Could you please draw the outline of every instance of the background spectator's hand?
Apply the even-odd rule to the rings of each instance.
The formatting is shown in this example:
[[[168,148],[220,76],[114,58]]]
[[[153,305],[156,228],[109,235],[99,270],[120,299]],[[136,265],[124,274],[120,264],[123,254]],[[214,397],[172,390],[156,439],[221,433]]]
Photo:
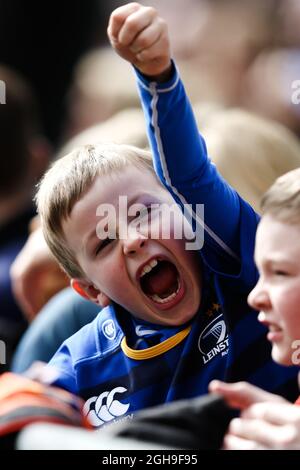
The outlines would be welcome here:
[[[258,403],[251,406],[242,412],[241,417],[232,420],[224,440],[223,448],[227,450],[258,450],[263,449],[267,450],[276,449],[300,449],[300,407],[286,402],[281,404],[272,402],[274,403]]]
[[[33,319],[43,306],[52,296],[63,288],[69,285],[69,281],[58,265],[47,246],[40,228],[37,228],[29,237],[25,245],[12,265],[11,269],[12,287],[16,299],[23,311],[29,321]]]
[[[270,393],[246,382],[228,383],[223,382],[218,380],[213,380],[209,385],[209,392],[214,393],[221,395],[230,407],[243,410],[254,404],[262,402],[288,403],[283,397]]]
[[[133,64],[144,74],[152,77],[158,80],[162,81],[167,79],[171,68],[170,49],[169,39],[167,26],[164,20],[158,16],[157,11],[151,7],[146,7],[136,3],[129,3],[114,10],[110,17],[108,28],[108,36],[112,46],[121,57]]]

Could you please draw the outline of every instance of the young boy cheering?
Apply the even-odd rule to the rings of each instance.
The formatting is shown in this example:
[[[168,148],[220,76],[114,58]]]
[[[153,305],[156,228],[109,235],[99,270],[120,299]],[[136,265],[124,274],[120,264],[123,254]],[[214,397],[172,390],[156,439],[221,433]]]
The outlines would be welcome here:
[[[276,390],[292,398],[296,396],[296,371],[283,369],[273,363],[265,336],[265,328],[258,324],[246,300],[257,279],[257,274],[253,261],[253,249],[257,220],[256,214],[218,174],[208,158],[204,141],[199,135],[189,103],[171,58],[166,25],[154,9],[132,3],[119,8],[111,15],[108,32],[112,45],[120,55],[135,65],[142,102],[145,112],[157,179],[148,153],[128,146],[109,145],[89,146],[76,150],[55,164],[43,180],[37,198],[45,236],[52,251],[71,278],[73,288],[104,308],[98,317],[63,344],[50,363],[57,368],[59,376],[55,384],[82,396],[86,400],[85,411],[96,426],[146,407],[206,393],[209,381],[214,378],[230,381],[248,380],[270,390]],[[183,212],[192,223],[196,239],[192,241]],[[199,203],[205,206],[205,223],[199,212]],[[205,235],[202,250],[194,251],[200,247],[203,228]],[[124,212],[123,201],[129,202],[129,209]],[[167,223],[170,230],[167,237],[164,230]]]

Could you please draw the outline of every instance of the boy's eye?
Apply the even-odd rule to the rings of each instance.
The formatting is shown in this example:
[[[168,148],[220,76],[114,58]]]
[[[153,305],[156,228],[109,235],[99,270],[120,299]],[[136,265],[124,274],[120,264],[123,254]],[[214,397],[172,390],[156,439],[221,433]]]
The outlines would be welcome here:
[[[275,270],[274,273],[276,276],[286,276],[289,274],[285,271],[281,270]]]
[[[97,247],[96,250],[95,254],[98,255],[99,252],[101,251],[108,245],[113,241],[113,239],[107,238],[103,240],[102,240]]]
[[[139,212],[138,217],[141,217],[142,218],[150,215],[151,213],[151,206],[149,206],[145,208],[140,211]]]

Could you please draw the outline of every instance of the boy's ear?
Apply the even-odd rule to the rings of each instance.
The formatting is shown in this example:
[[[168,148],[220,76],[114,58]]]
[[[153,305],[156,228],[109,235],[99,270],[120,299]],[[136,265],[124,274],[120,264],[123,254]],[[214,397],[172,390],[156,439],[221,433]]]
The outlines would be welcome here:
[[[71,279],[71,285],[74,290],[79,294],[86,299],[98,304],[103,308],[110,304],[110,300],[108,296],[107,296],[87,281],[80,279]]]

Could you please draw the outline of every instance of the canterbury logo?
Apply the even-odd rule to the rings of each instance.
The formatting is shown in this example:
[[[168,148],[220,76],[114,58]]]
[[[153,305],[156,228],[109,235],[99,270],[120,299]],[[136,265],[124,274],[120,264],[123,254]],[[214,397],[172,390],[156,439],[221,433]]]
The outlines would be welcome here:
[[[116,335],[116,329],[113,320],[109,319],[105,321],[104,321],[102,325],[102,331],[104,335],[107,339],[111,340],[115,339]]]
[[[130,404],[128,403],[124,404],[119,401],[115,399],[115,395],[124,393],[128,390],[125,388],[120,386],[115,388],[109,392],[104,392],[97,396],[89,398],[86,402],[84,406],[83,411],[84,415],[88,418],[89,422],[96,427],[100,427],[99,426],[123,415],[128,411]]]

